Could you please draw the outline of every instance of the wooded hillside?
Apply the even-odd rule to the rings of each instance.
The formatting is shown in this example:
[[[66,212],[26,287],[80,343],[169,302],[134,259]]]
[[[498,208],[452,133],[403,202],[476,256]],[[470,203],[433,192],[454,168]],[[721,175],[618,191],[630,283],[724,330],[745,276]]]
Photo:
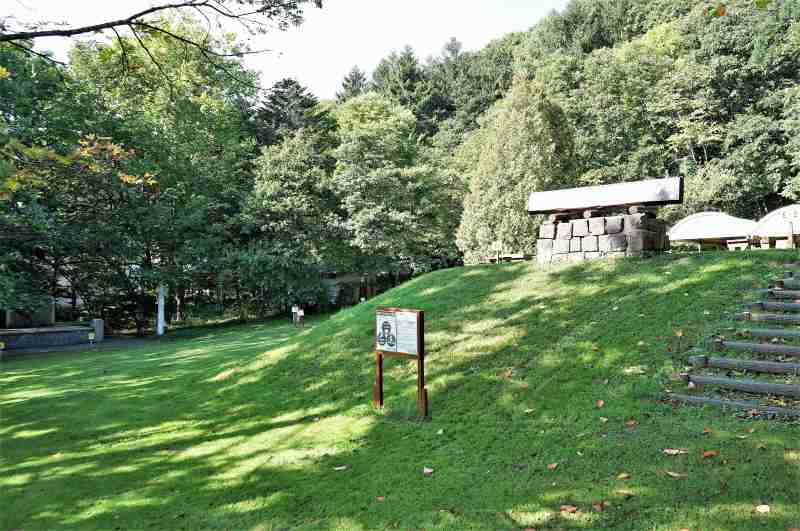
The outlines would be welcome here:
[[[314,306],[326,300],[322,279],[335,273],[356,273],[367,279],[416,273],[482,258],[497,239],[516,251],[532,252],[537,219],[528,217],[523,204],[531,191],[677,175],[687,178],[687,202],[666,215],[673,218],[710,208],[753,219],[800,197],[800,3],[738,1],[722,14],[695,0],[573,0],[563,12],[552,14],[526,32],[505,35],[478,51],[464,51],[457,39],[448,40],[439,56],[421,60],[410,47],[389,54],[369,76],[356,67],[345,79],[336,101],[321,101],[290,78],[263,89],[235,52],[243,46],[232,37],[206,43],[216,56],[156,31],[123,34],[111,43],[76,44],[65,67],[10,44],[0,44],[0,308],[24,308],[55,290],[58,279],[64,277],[85,302],[86,311],[115,323],[143,325],[150,319],[154,287],[167,284],[177,312],[233,311],[245,316],[266,315],[295,301]],[[169,31],[195,41],[205,38],[199,20],[174,17]]]

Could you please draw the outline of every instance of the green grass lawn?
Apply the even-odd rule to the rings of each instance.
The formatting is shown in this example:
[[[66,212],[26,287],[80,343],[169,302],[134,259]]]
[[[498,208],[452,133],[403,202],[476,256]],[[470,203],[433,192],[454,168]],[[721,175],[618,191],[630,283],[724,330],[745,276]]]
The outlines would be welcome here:
[[[747,419],[719,410],[675,407],[655,400],[662,389],[681,386],[669,378],[674,371],[668,348],[684,350],[730,322],[730,313],[796,253],[755,252],[595,263],[542,272],[530,263],[455,269],[426,275],[359,306],[312,322],[301,332],[283,322],[182,331],[160,342],[124,351],[51,354],[3,362],[1,379],[0,527],[5,530],[60,529],[332,529],[466,529],[623,529],[784,530],[800,526],[800,424]],[[386,409],[378,413],[370,407],[374,369],[373,322],[375,309],[383,305],[425,309],[430,420],[415,419],[415,364],[394,357],[386,361]],[[686,455],[664,456],[664,448],[686,449]],[[573,514],[559,511],[563,504],[577,507]],[[770,513],[752,512],[761,504],[769,505]],[[432,477],[423,476],[423,466],[435,469]],[[609,501],[602,513],[591,504]],[[706,450],[718,451],[718,456],[702,459]],[[681,346],[676,343],[676,329],[684,332]],[[666,471],[687,475],[675,480]]]

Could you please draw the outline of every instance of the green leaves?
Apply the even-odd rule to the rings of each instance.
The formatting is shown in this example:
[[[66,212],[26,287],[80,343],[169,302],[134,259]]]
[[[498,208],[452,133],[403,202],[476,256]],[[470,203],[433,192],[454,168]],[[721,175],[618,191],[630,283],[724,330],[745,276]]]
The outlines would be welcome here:
[[[732,0],[729,2],[720,2],[705,9],[705,14],[715,18],[723,17],[731,13],[731,8],[736,7],[736,2]],[[754,3],[757,9],[762,10],[766,9],[772,2],[772,0],[754,0]]]

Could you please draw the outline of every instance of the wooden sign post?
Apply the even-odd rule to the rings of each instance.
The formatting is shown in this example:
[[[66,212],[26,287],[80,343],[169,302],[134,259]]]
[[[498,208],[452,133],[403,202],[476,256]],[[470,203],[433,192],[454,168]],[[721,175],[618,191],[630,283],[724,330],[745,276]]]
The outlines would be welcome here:
[[[419,416],[428,417],[428,398],[425,386],[424,363],[425,354],[424,349],[424,312],[419,310],[413,310],[394,308],[377,309],[376,316],[375,348],[376,358],[376,379],[373,392],[373,402],[376,407],[383,407],[384,400],[383,389],[383,356],[393,356],[416,360],[418,369],[417,380],[417,399]]]

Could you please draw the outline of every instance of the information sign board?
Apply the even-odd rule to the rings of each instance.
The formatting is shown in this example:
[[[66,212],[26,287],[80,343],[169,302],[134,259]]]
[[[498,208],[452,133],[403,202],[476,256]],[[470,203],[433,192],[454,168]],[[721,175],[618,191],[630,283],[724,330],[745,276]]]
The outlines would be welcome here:
[[[419,355],[420,329],[419,312],[413,310],[391,309],[381,309],[376,312],[376,350],[387,353],[400,353],[415,357]]]
[[[383,356],[396,356],[414,359],[417,364],[417,397],[419,414],[424,417],[428,417],[428,396],[425,381],[424,360],[425,356],[424,339],[424,312],[419,310],[412,310],[393,308],[384,308],[376,310],[375,330],[376,378],[373,390],[373,401],[376,407],[383,407]]]

